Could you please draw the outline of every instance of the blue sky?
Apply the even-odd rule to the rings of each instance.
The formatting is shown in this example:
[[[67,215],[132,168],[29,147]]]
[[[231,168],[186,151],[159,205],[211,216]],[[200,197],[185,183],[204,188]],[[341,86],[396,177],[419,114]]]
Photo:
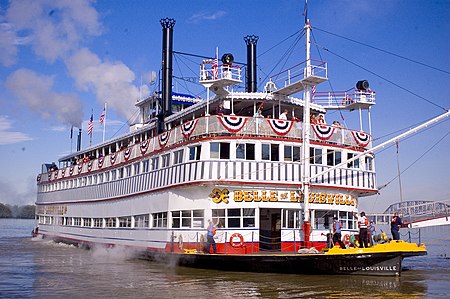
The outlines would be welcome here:
[[[98,121],[104,102],[108,101],[107,138],[125,133],[128,121],[135,115],[134,103],[142,96],[155,90],[156,85],[150,83],[152,75],[161,68],[161,18],[170,17],[176,19],[173,48],[177,51],[213,56],[218,46],[220,54],[233,53],[236,61],[246,62],[244,35],[258,35],[258,77],[261,81],[271,72],[278,72],[281,66],[276,64],[293,42],[292,38],[280,44],[285,39],[303,28],[303,1],[84,1],[39,0],[11,1],[0,0],[0,202],[12,204],[32,204],[35,199],[35,178],[43,163],[54,161],[71,151],[70,130],[72,124],[83,127],[83,147],[88,146],[87,123],[93,108],[95,123],[93,142],[98,144],[103,136]],[[317,91],[346,90],[353,87],[356,81],[366,79],[377,93],[377,104],[372,110],[372,125],[375,144],[386,140],[385,136],[424,121],[450,108],[450,98],[446,89],[450,81],[450,1],[441,0],[431,1],[401,0],[397,1],[345,0],[329,1],[309,0],[308,13],[313,29],[314,42],[312,58],[325,60],[328,64],[330,81],[317,87]],[[450,160],[443,155],[450,149],[450,124],[448,120],[400,143],[399,161],[402,171],[412,165],[401,177],[404,200],[450,200]],[[386,184],[397,175],[396,149],[392,147],[376,153],[378,185]],[[382,189],[380,195],[362,199],[359,205],[368,212],[383,211],[389,204],[399,201],[398,181]],[[198,65],[188,66],[189,59],[177,57],[174,67],[175,76],[197,77]],[[286,68],[304,60],[304,42],[300,41],[284,63]],[[335,36],[341,36],[391,52],[437,69],[411,62]],[[349,128],[358,129],[354,115],[344,115]],[[194,86],[187,91],[205,97],[204,90]],[[186,92],[183,81],[176,81],[175,90]],[[332,114],[327,116],[329,122],[340,116]]]

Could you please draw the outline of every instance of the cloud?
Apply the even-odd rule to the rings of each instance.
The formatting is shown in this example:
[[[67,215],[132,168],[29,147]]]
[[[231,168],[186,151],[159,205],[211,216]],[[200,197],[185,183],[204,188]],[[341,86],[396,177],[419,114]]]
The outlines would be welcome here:
[[[10,182],[0,180],[0,202],[3,203],[13,205],[22,205],[33,204],[36,199],[36,184],[35,177],[26,177],[25,185],[22,189],[18,189],[14,187],[14,185]]]
[[[50,119],[63,124],[73,125],[77,127],[81,126],[83,111],[81,102],[76,95],[57,93],[52,90],[54,83],[54,78],[50,76],[46,76],[27,69],[19,69],[10,75],[7,79],[5,85],[24,105],[37,114],[43,119]]]
[[[21,132],[17,132],[11,131],[10,130],[12,127],[12,121],[7,118],[9,117],[2,115],[0,115],[0,145],[12,144],[21,142],[26,141],[32,140],[32,138],[26,134]]]
[[[121,62],[103,62],[96,54],[85,48],[83,48],[76,53],[71,58],[67,60],[67,66],[70,74],[75,80],[78,87],[83,90],[96,93],[97,100],[101,103],[107,102],[109,107],[114,109],[120,114],[127,119],[131,118],[136,110],[134,106],[140,95],[139,89],[132,83],[135,79],[135,75],[126,65]],[[148,86],[144,86],[143,97],[149,94]]]
[[[226,15],[226,12],[224,11],[218,11],[213,13],[209,12],[203,12],[193,15],[189,18],[187,22],[190,23],[198,23],[201,21],[205,20],[209,21],[218,19]]]
[[[91,6],[92,1],[88,0],[79,0],[75,1],[67,0],[42,0],[38,1],[30,0],[24,0],[20,1],[12,1],[3,18],[3,23],[0,27],[0,50],[0,61],[6,66],[13,64],[17,53],[16,47],[25,41],[31,44],[35,53],[49,62],[53,62],[57,59],[66,57],[73,49],[79,48],[79,43],[87,36],[95,36],[101,34],[101,26],[98,19],[98,14],[94,7]]]

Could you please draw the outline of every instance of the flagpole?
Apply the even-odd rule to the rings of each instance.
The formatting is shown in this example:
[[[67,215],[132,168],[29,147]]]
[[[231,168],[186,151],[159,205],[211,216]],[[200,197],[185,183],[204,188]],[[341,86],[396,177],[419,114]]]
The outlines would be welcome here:
[[[92,145],[92,141],[93,129],[93,108],[91,111],[90,126],[92,126],[90,130],[90,142],[89,147],[93,146]],[[89,127],[88,130],[89,132]]]
[[[104,114],[105,112],[103,123],[103,142],[105,141],[105,137],[106,123],[106,114],[107,102],[105,102],[104,107]]]
[[[73,151],[73,125],[71,126],[70,139],[71,139],[70,146],[70,153],[74,152]]]

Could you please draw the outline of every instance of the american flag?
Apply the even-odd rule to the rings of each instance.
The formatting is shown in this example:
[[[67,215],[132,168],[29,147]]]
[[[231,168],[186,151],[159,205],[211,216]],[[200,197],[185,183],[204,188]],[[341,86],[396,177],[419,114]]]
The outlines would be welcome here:
[[[218,58],[216,57],[213,62],[212,69],[213,73],[213,77],[214,79],[218,79]]]
[[[92,135],[93,127],[94,127],[93,118],[93,114],[91,114],[90,120],[88,124],[88,135]]]
[[[311,88],[312,92],[312,99],[314,99],[316,91],[316,86],[313,85]]]
[[[100,124],[103,124],[105,119],[106,111],[105,113],[105,108],[104,108],[101,115],[99,120]]]

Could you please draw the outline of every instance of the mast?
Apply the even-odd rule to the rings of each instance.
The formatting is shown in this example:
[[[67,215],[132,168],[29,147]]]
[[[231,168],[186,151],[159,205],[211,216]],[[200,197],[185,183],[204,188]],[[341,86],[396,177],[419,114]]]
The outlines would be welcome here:
[[[308,83],[304,91],[304,99],[303,122],[303,155],[302,159],[304,165],[303,169],[302,184],[303,188],[304,216],[303,224],[302,226],[304,234],[304,239],[305,247],[310,247],[310,239],[311,227],[310,220],[309,197],[310,189],[309,191],[310,183],[310,132],[311,128],[310,123],[310,111],[311,89],[311,85]],[[310,33],[311,27],[307,18],[304,28],[306,33],[306,67],[304,76],[307,78],[311,75],[310,46]]]

